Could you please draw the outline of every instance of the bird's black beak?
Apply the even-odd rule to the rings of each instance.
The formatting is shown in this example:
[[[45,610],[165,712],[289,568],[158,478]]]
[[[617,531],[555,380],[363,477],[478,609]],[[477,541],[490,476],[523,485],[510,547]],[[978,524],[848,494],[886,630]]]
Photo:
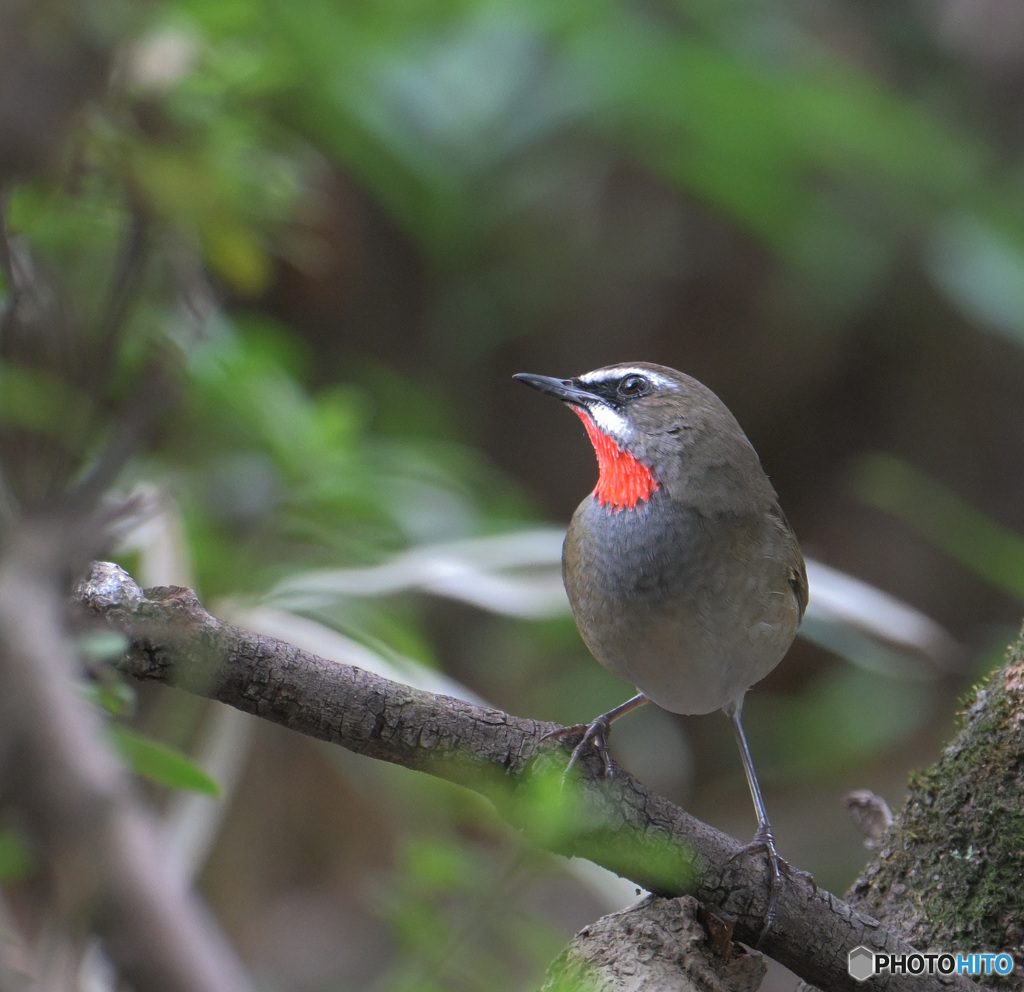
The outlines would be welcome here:
[[[577,380],[567,379],[562,379],[529,373],[519,373],[512,377],[544,393],[550,394],[571,405],[587,408],[596,403],[604,402],[599,396],[582,388]]]

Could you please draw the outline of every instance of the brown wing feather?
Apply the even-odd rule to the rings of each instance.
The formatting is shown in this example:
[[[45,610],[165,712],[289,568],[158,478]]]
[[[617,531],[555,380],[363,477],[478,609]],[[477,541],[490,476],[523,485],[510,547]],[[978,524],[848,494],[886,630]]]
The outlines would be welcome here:
[[[809,599],[809,591],[807,575],[802,556],[800,556],[797,564],[791,567],[789,582],[797,601],[799,617],[802,621]]]
[[[805,564],[795,535],[781,507],[776,503],[770,511],[780,529],[789,537],[791,559],[788,581],[796,599],[799,620],[802,621],[809,599],[809,588]]]

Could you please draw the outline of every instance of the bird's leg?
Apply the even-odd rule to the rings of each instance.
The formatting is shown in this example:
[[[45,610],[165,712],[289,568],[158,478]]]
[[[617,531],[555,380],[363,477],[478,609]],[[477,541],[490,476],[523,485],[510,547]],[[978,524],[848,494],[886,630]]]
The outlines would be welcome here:
[[[577,762],[582,750],[591,743],[602,759],[604,778],[614,778],[614,771],[608,747],[608,739],[611,722],[648,701],[642,692],[622,704],[599,716],[589,724],[582,724],[557,729],[544,735],[540,740],[558,739],[583,733],[582,739],[574,749],[565,773],[567,776]]]
[[[817,889],[813,877],[808,873],[794,868],[778,855],[763,799],[741,721],[742,698],[724,709],[733,727],[758,822],[758,826],[752,841],[737,853],[734,857],[762,851],[766,855],[769,872],[769,900],[763,928],[757,942],[758,945],[771,928],[775,918],[781,876],[785,875],[791,879],[805,882]]]

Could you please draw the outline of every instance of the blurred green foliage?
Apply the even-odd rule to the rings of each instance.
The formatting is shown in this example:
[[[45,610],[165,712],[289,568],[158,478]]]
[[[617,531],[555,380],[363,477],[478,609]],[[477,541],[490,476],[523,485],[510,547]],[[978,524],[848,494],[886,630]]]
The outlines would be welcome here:
[[[9,884],[28,876],[37,868],[29,846],[20,832],[14,828],[0,829],[0,883]]]
[[[404,401],[393,388],[378,402],[370,385],[344,384],[310,393],[295,371],[309,362],[282,329],[243,320],[194,348],[187,366],[188,410],[168,438],[175,475],[168,483],[179,499],[194,540],[191,545],[200,586],[207,595],[265,590],[273,580],[303,567],[369,564],[403,548],[499,530],[525,517],[526,502],[477,455],[453,440],[373,429],[374,411],[380,402],[396,418],[407,400],[413,417],[420,406],[413,385],[403,387]],[[368,619],[374,607],[348,604]]]
[[[78,150],[93,195],[62,203],[59,239],[95,264],[110,257],[119,197],[135,203],[201,250],[208,268],[240,294],[259,292],[271,281],[276,257],[313,265],[321,246],[294,222],[311,187],[327,168],[339,165],[358,178],[442,272],[503,247],[502,272],[483,273],[488,290],[501,294],[477,327],[478,347],[498,329],[508,334],[526,299],[543,310],[567,291],[557,276],[574,233],[566,209],[608,148],[739,222],[803,275],[805,291],[841,301],[883,276],[909,237],[966,252],[983,237],[1022,253],[1021,211],[1006,211],[1014,175],[999,179],[983,141],[950,124],[947,108],[929,99],[899,93],[840,57],[801,23],[798,12],[752,0],[715,5],[683,1],[654,10],[611,2],[460,2],[336,4],[321,0],[296,5],[277,0],[154,4],[126,47],[117,90],[92,115]],[[961,269],[937,264],[936,275],[959,300],[965,296]],[[512,306],[505,322],[496,303]],[[13,216],[28,210],[16,201]]]
[[[858,496],[868,503],[905,520],[953,558],[1017,598],[1024,599],[1024,537],[1009,530],[979,511],[947,487],[901,459],[877,453],[863,456],[851,469],[851,485]]]
[[[896,86],[840,50],[801,5],[752,0],[621,3],[610,0],[374,0],[169,0],[136,8],[102,0],[86,10],[40,5],[40,26],[112,49],[107,93],[86,103],[57,163],[5,183],[2,197],[11,258],[0,259],[0,305],[29,331],[4,337],[0,368],[0,414],[11,503],[29,510],[46,474],[59,469],[67,489],[89,474],[126,420],[137,429],[137,456],[119,471],[116,486],[157,485],[182,515],[181,555],[201,596],[257,599],[278,581],[306,569],[374,564],[401,550],[518,527],[534,513],[529,499],[465,442],[469,431],[451,411],[462,371],[525,331],[543,328],[622,271],[669,273],[682,265],[678,226],[655,208],[640,210],[601,238],[587,206],[613,173],[633,168],[740,229],[770,255],[813,304],[822,329],[898,270],[909,245],[920,251],[935,288],[966,318],[1020,342],[1024,319],[1024,211],[1018,163],[1005,163],[942,86]],[[379,990],[521,988],[560,943],[550,928],[518,910],[498,919],[474,918],[520,885],[521,849],[478,809],[449,809],[432,786],[408,786],[400,803],[416,829],[389,825],[394,863],[376,908],[390,927],[392,956],[376,979]],[[258,305],[286,267],[315,276],[333,250],[317,223],[336,175],[354,183],[413,248],[424,286],[424,327],[451,361],[453,381],[413,381],[381,360],[353,359],[338,383],[313,387],[334,374],[312,344]],[[772,700],[771,728],[790,777],[896,749],[928,715],[929,692],[883,694],[864,672],[831,671],[811,682],[800,698]],[[1022,541],[904,462],[877,456],[858,466],[859,497],[914,524],[935,543],[1017,596],[1024,594]],[[538,715],[581,720],[619,700],[618,682],[600,672],[550,671],[552,657],[584,656],[568,619],[489,636],[522,664],[479,674],[485,690],[527,701]],[[421,604],[408,595],[377,602],[338,599],[307,614],[389,657],[437,663]],[[215,784],[173,752],[119,725],[115,733],[137,768],[174,787],[215,791]],[[540,778],[516,799],[553,846],[574,821],[573,792]],[[129,403],[152,363],[170,371],[177,395],[155,418]],[[16,835],[0,831],[0,878],[28,870]],[[115,683],[98,687],[96,701],[127,721],[132,701]],[[12,461],[38,459],[52,445],[61,450],[36,471],[11,472]],[[82,655],[101,658],[112,646],[93,644]]]
[[[107,730],[111,745],[134,774],[154,784],[173,790],[193,791],[217,798],[221,797],[221,790],[217,782],[181,750],[134,731],[127,723],[137,712],[137,698],[133,687],[122,680],[109,668],[98,669],[95,679],[85,685],[84,695],[109,718]],[[91,660],[116,661],[126,646],[121,636],[102,633],[79,638],[78,646],[83,655]]]
[[[821,671],[797,696],[752,696],[745,712],[747,722],[760,733],[773,737],[774,747],[768,751],[769,759],[758,766],[768,782],[783,768],[788,782],[799,776],[808,778],[837,776],[842,770],[904,746],[934,712],[942,693],[934,681],[903,682],[884,678],[850,665],[843,665]],[[827,742],[827,747],[808,748],[807,741]]]
[[[133,731],[124,725],[112,724],[110,728],[111,736],[116,748],[136,774],[157,784],[173,789],[194,791],[215,797],[221,796],[221,790],[216,781],[207,774],[193,761],[180,751]]]

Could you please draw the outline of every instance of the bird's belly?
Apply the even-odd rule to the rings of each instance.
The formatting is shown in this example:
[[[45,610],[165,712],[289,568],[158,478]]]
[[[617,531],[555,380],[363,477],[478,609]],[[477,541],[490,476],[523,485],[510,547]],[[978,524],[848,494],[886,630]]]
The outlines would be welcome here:
[[[644,616],[641,624],[632,623],[639,617],[626,617],[627,623],[609,622],[591,630],[585,639],[591,651],[608,669],[634,685],[660,707],[673,712],[688,714],[710,713],[741,698],[748,688],[769,673],[783,657],[792,639],[792,633],[784,633],[777,627],[759,627],[757,621],[749,625],[740,617],[728,628],[703,626],[695,622],[681,622],[675,617]]]
[[[774,563],[772,549],[760,546],[757,532],[734,520],[710,521],[691,511],[649,514],[650,507],[603,517],[607,509],[583,503],[574,518],[562,553],[565,584],[582,637],[594,656],[609,670],[632,683],[658,705],[670,711],[689,714],[709,713],[734,701],[778,664],[792,641],[800,619],[784,562]]]

